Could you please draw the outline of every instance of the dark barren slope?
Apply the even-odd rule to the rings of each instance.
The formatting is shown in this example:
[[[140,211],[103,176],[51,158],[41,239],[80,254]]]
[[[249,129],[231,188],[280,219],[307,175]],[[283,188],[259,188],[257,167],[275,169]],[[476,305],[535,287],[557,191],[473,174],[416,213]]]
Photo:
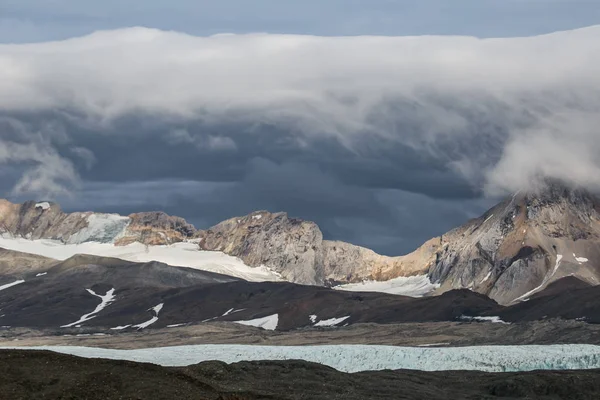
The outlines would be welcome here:
[[[5,350],[0,352],[0,397],[5,400],[66,399],[107,400],[151,399],[246,400],[269,399],[293,400],[308,399],[322,400],[331,399],[358,400],[371,399],[597,399],[600,395],[600,370],[559,372],[499,373],[461,372],[382,371],[346,374],[325,366],[299,361],[244,362],[230,365],[219,362],[207,362],[185,368],[166,368],[150,364],[98,359],[86,359],[48,352]]]
[[[591,323],[600,323],[600,286],[591,286],[573,277],[566,277],[551,284],[546,289],[527,300],[506,308],[499,312],[500,317],[506,321],[526,321],[541,320],[549,318],[576,319]]]
[[[75,323],[84,315],[93,313],[88,320],[75,324],[83,327],[110,328],[129,325],[137,325],[158,317],[148,328],[153,329],[175,324],[199,323],[209,321],[233,321],[248,320],[278,314],[278,331],[312,326],[316,321],[347,317],[343,324],[365,323],[382,323],[452,321],[463,315],[475,316],[500,310],[498,304],[485,296],[466,290],[451,291],[440,296],[420,299],[379,293],[360,293],[339,291],[321,287],[279,282],[254,283],[195,269],[174,267],[155,262],[135,263],[112,258],[78,255],[53,266],[19,274],[0,274],[3,283],[25,281],[0,291],[0,303],[2,307],[1,325],[11,327],[54,328]],[[106,306],[96,309],[103,301],[101,296],[110,296],[111,292],[112,296]],[[158,314],[153,308],[161,304]],[[318,316],[312,321],[310,315]]]
[[[317,321],[344,318],[338,325],[365,323],[389,324],[394,323],[456,321],[463,316],[499,316],[506,322],[532,321],[552,318],[577,319],[592,323],[600,323],[600,286],[591,286],[573,277],[562,278],[529,299],[509,307],[503,307],[484,295],[465,289],[449,291],[438,296],[417,298],[379,293],[345,292],[317,286],[307,286],[282,282],[249,282],[223,275],[187,268],[174,267],[155,262],[135,263],[112,258],[78,255],[52,266],[47,259],[30,258],[22,254],[12,254],[19,262],[33,266],[16,275],[13,268],[5,268],[5,272],[0,274],[0,285],[24,281],[0,291],[1,326],[53,329],[79,321],[82,316],[92,313],[86,321],[75,324],[85,328],[106,329],[131,325],[138,325],[157,317],[146,329],[164,328],[169,325],[251,320],[277,314],[277,329],[283,331],[313,326]],[[98,308],[109,293],[113,295],[105,306]],[[158,312],[153,309],[161,304]]]

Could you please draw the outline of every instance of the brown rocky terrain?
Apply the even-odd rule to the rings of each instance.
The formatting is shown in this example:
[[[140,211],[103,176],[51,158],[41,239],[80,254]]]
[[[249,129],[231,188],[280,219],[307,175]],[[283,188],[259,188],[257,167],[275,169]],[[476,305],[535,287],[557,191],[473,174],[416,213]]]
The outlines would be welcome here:
[[[35,202],[31,201],[16,205],[0,198],[0,233],[31,239],[52,239],[68,243],[78,243],[93,241],[123,245],[138,242],[149,245],[165,245],[191,238],[197,230],[181,218],[170,216],[162,212],[152,212],[138,213],[125,217],[114,214],[106,214],[87,212],[64,213],[57,204],[48,202]]]
[[[597,197],[583,190],[569,189],[561,185],[553,184],[535,194],[519,193],[497,205],[482,216],[442,236],[437,254],[438,261],[429,271],[430,280],[441,283],[440,292],[456,288],[468,288],[487,295],[502,304],[525,300],[551,283],[566,276],[574,276],[592,285],[600,283],[600,202]]]
[[[291,282],[320,285],[344,282],[356,282],[365,279],[389,279],[399,276],[408,276],[425,273],[435,258],[425,245],[415,256],[399,257],[388,257],[380,255],[368,249],[343,242],[323,240],[323,235],[316,223],[288,217],[286,213],[272,213],[261,211],[246,216],[229,219],[205,231],[200,231],[195,235],[201,239],[200,246],[203,250],[221,251],[240,258],[248,265],[255,266],[264,265],[279,273],[287,280]]]
[[[289,331],[270,331],[258,328],[224,322],[208,322],[167,328],[127,331],[106,330],[95,327],[80,328],[75,331],[53,328],[39,330],[28,328],[0,328],[0,346],[6,347],[53,346],[80,346],[119,349],[137,349],[172,346],[208,344],[243,344],[277,346],[325,345],[344,344],[444,347],[491,345],[600,344],[600,325],[571,320],[547,319],[542,321],[522,322],[509,324],[482,322],[441,322],[386,324],[363,323],[334,328],[308,328]]]
[[[21,274],[25,274],[33,272],[38,272],[46,270],[51,266],[56,264],[58,262],[53,259],[31,254],[13,251],[0,248],[0,278],[7,275],[12,276],[18,276]]]

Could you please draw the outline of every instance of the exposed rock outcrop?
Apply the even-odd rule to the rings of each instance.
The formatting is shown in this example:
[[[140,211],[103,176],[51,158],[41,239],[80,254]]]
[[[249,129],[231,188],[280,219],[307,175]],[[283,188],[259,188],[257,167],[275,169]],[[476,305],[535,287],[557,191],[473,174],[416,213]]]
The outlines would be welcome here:
[[[14,204],[5,200],[0,200],[0,233],[31,239],[51,239],[61,241],[65,243],[81,243],[88,242],[115,243],[115,245],[126,245],[134,242],[138,242],[149,245],[165,245],[185,240],[193,237],[197,230],[182,218],[170,216],[162,212],[150,212],[133,214],[127,217],[114,214],[109,214],[86,212],[63,213],[58,204],[47,202],[37,202],[29,201],[22,204]]]
[[[572,275],[592,284],[600,283],[600,200],[584,190],[570,189],[554,182],[541,191],[534,193],[518,193],[499,204],[480,217],[442,236],[437,254],[438,260],[429,271],[430,279],[441,284],[440,292],[455,288],[468,288],[487,295],[499,302],[504,304],[527,299],[557,279]]]
[[[241,258],[246,264],[257,267],[263,265],[279,273],[288,281],[307,284],[325,285],[360,281],[366,279],[387,279],[399,276],[408,276],[427,272],[429,265],[419,262],[426,258],[426,250],[420,250],[418,260],[414,257],[388,257],[380,255],[368,249],[343,242],[323,240],[322,232],[315,223],[288,217],[286,213],[272,213],[261,211],[246,216],[229,219],[205,231],[198,232],[197,237],[201,238],[200,247],[205,250],[220,251]]]

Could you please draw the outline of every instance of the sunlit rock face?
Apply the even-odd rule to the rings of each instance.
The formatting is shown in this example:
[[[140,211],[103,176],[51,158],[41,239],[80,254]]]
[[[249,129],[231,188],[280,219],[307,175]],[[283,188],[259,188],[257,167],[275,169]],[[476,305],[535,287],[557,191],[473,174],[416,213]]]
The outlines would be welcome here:
[[[429,270],[430,279],[441,284],[441,291],[457,288],[468,288],[487,295],[503,304],[526,300],[555,280],[572,275],[594,285],[600,282],[600,202],[596,196],[584,190],[570,188],[556,182],[552,182],[541,189],[527,193],[517,193],[491,209],[482,216],[442,236],[435,266]]]

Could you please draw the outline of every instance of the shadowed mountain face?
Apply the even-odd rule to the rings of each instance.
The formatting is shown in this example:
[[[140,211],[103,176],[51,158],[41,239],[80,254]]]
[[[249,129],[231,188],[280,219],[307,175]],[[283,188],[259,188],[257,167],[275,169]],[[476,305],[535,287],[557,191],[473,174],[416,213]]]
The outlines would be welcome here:
[[[361,323],[374,323],[383,324],[413,322],[458,321],[471,317],[500,317],[507,322],[529,321],[557,317],[568,319],[580,319],[593,323],[600,323],[600,304],[597,300],[600,289],[571,278],[559,280],[527,301],[505,308],[484,295],[465,289],[448,291],[438,296],[416,298],[380,293],[347,292],[321,287],[279,282],[249,282],[223,275],[187,268],[174,267],[157,262],[135,263],[112,258],[78,255],[43,269],[16,273],[11,270],[0,276],[0,301],[2,312],[0,319],[1,326],[49,329],[86,328],[115,332],[126,330],[163,328],[173,325],[199,324],[205,322],[248,321],[253,326],[286,331],[302,328],[337,326]]]
[[[273,323],[270,329],[286,330],[317,325],[330,326],[368,322],[382,323],[420,321],[452,321],[463,315],[479,315],[497,310],[499,305],[484,296],[468,291],[453,291],[437,297],[419,299],[378,293],[359,293],[339,291],[322,287],[270,282],[255,283],[194,269],[174,267],[159,263],[133,263],[111,258],[78,255],[55,265],[42,272],[35,271],[17,275],[11,274],[2,276],[2,282],[19,283],[0,291],[2,310],[1,324],[5,326],[47,328],[92,327],[111,328],[128,326],[132,328],[161,328],[169,325],[219,321],[251,320],[271,316]]]

